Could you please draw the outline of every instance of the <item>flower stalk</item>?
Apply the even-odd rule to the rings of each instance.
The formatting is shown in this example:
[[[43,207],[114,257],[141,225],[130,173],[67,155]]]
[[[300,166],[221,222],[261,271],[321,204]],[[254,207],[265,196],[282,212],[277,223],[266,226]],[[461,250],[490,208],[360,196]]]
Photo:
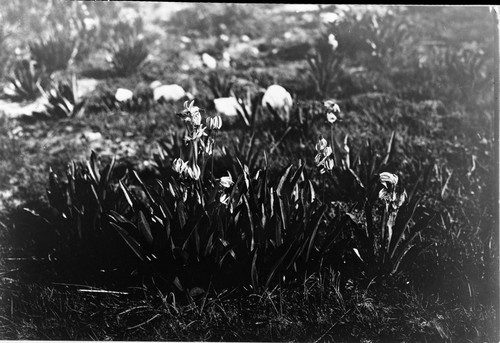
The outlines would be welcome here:
[[[173,168],[178,174],[181,180],[185,182],[195,182],[192,184],[199,189],[198,198],[202,206],[204,205],[204,199],[203,194],[204,192],[203,183],[206,166],[208,162],[207,156],[212,156],[211,167],[211,180],[214,181],[213,171],[214,165],[214,152],[217,134],[223,124],[220,116],[208,117],[202,124],[202,111],[199,107],[194,105],[194,100],[190,102],[186,101],[184,104],[184,110],[176,114],[184,121],[186,128],[186,132],[184,138],[185,143],[190,145],[190,154],[187,162],[180,159],[174,160]]]

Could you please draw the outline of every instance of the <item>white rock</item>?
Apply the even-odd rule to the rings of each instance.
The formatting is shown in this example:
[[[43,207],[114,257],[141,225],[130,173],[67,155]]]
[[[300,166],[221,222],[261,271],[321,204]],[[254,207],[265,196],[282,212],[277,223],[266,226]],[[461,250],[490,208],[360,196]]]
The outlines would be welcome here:
[[[321,13],[320,16],[320,20],[324,23],[333,23],[339,19],[339,14],[338,14],[334,12],[328,12],[324,13]]]
[[[98,20],[94,19],[96,18],[87,17],[83,19],[83,23],[84,23],[85,30],[89,31],[97,27],[98,27]]]
[[[155,102],[163,98],[164,101],[171,101],[176,102],[186,97],[191,100],[194,97],[190,93],[185,91],[182,87],[176,84],[171,84],[167,85],[162,85],[154,89],[153,94]]]
[[[49,103],[45,97],[40,97],[30,103],[23,104],[16,102],[5,101],[0,99],[0,113],[4,113],[7,117],[14,118],[26,115],[30,116],[34,112],[42,112],[45,110],[45,106]]]
[[[242,58],[242,56],[248,55],[255,56],[259,55],[259,51],[258,48],[248,43],[242,42],[240,42],[233,45],[227,49],[227,53],[229,54],[232,59],[237,60]]]
[[[210,55],[206,53],[203,53],[201,57],[204,65],[211,69],[215,69],[217,66],[217,60],[213,57]]]
[[[95,142],[93,141],[101,140],[102,138],[102,134],[98,132],[83,132],[82,135],[83,138],[90,142]]]
[[[235,116],[238,114],[237,111],[243,112],[243,110],[236,98],[232,97],[222,97],[213,100],[215,107],[216,111],[220,114],[226,116]]]
[[[163,84],[160,81],[156,80],[152,82],[151,82],[149,86],[151,89],[155,89],[161,86]]]
[[[133,97],[133,93],[131,90],[123,88],[119,88],[116,92],[115,95],[115,99],[120,102],[123,102],[129,100]]]
[[[182,42],[186,44],[188,44],[192,42],[192,41],[189,37],[185,36],[183,36],[180,38],[181,42]]]
[[[78,98],[81,98],[89,94],[94,91],[99,83],[99,81],[95,79],[89,78],[84,78],[82,79],[77,79],[76,84]]]
[[[271,85],[265,92],[262,101],[262,105],[264,109],[268,109],[268,105],[274,110],[275,110],[282,119],[288,122],[289,118],[289,114],[291,109],[293,105],[293,101],[291,95],[286,89],[279,85]]]
[[[15,127],[11,132],[13,136],[14,134],[14,136],[22,133],[23,129],[21,126],[19,126]]]

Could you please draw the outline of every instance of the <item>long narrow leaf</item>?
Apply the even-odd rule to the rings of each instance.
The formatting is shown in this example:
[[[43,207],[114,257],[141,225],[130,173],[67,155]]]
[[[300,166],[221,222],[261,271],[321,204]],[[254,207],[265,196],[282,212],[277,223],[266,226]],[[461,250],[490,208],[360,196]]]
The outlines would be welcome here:
[[[256,265],[258,253],[258,249],[257,247],[254,251],[252,260],[251,265],[251,272],[250,270],[251,281],[254,291],[257,291],[259,283],[257,269],[257,265]]]
[[[157,202],[155,200],[152,196],[148,188],[144,183],[138,174],[134,169],[132,175],[136,178],[137,182],[138,181],[150,202],[155,205],[158,206]]]
[[[283,187],[293,165],[289,165],[285,171],[282,175],[280,179],[279,183],[276,189],[276,192],[279,197],[283,196],[282,195],[282,193]]]
[[[110,164],[107,166],[106,167],[103,172],[103,176],[101,176],[100,185],[100,187],[103,187],[111,181],[111,176],[114,170],[116,159],[114,155],[113,157]]]
[[[307,250],[305,262],[308,263],[310,256],[311,251],[313,247],[318,229],[321,222],[321,220],[327,209],[325,205],[320,212],[319,216],[313,221],[314,225],[314,227],[310,235],[309,240],[308,248]]]
[[[293,244],[289,244],[284,253],[283,252],[280,256],[272,266],[267,278],[265,285],[267,287],[269,287],[273,277],[285,259],[287,257],[293,246]]]
[[[395,144],[395,131],[393,131],[389,142],[386,155],[382,163],[382,167],[383,166],[387,165],[392,158],[394,154]]]
[[[129,192],[125,186],[120,179],[119,184],[120,188],[121,188],[127,202],[131,208],[134,208],[133,202],[129,193]]]
[[[140,231],[146,240],[148,244],[152,244],[153,242],[153,238],[150,227],[145,216],[142,211],[139,211],[138,226]]]
[[[144,250],[138,242],[124,229],[120,226],[115,223],[111,222],[110,224],[114,227],[123,239],[125,242],[140,260],[144,262],[148,259],[149,260]]]
[[[249,221],[251,242],[250,243],[250,250],[252,251],[254,250],[255,242],[255,236],[256,232],[253,217],[253,213],[247,198],[244,194],[242,196],[243,202],[245,206],[247,216]]]

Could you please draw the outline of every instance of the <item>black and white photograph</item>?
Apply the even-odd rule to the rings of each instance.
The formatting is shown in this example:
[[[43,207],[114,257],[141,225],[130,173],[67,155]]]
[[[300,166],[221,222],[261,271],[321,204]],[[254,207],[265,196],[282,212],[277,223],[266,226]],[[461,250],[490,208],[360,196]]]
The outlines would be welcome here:
[[[500,6],[177,2],[117,1],[19,0],[0,3],[0,340],[77,341],[250,342],[442,342],[479,343],[500,341],[499,296],[499,214]]]

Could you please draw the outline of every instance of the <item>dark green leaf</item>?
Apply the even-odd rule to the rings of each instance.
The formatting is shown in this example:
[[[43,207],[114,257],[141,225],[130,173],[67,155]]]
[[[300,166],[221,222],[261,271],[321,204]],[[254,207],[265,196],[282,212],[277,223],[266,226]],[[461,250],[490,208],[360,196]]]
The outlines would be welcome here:
[[[150,227],[145,216],[142,211],[139,211],[138,223],[138,227],[140,231],[146,240],[147,244],[152,244],[153,242],[153,238]]]
[[[139,259],[144,262],[147,258],[148,260],[146,253],[139,243],[124,229],[120,226],[115,223],[111,222],[110,224],[114,227],[126,243]]]

